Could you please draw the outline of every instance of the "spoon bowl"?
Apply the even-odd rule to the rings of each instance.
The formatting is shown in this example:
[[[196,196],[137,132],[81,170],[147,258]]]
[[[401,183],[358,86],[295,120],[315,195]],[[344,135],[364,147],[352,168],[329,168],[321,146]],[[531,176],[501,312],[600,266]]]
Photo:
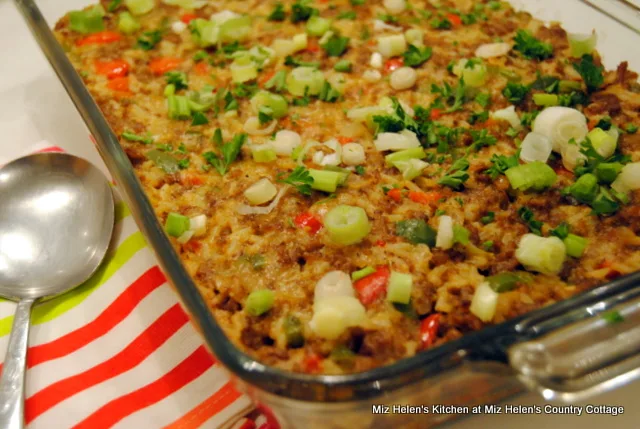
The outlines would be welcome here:
[[[0,296],[19,301],[0,382],[0,428],[16,429],[23,427],[24,372],[31,306],[38,299],[63,293],[83,283],[97,270],[108,249],[114,226],[114,205],[112,191],[103,174],[89,162],[71,155],[60,153],[40,153],[15,160],[0,169]]]

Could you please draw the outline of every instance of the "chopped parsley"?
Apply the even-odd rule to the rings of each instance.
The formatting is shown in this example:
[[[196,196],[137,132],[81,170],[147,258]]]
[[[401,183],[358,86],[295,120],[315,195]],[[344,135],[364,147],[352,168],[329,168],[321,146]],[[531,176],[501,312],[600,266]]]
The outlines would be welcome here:
[[[377,17],[377,19],[382,21],[386,23],[396,23],[399,21],[398,20],[395,16],[388,14],[378,14]]]
[[[222,132],[219,127],[214,133],[213,140],[220,152],[219,154],[209,151],[202,154],[205,160],[210,164],[223,176],[228,170],[230,164],[236,160],[240,152],[242,145],[247,141],[247,134],[241,134],[235,135],[231,141],[227,143],[223,143]]]
[[[603,85],[604,81],[604,77],[603,75],[604,67],[595,64],[591,55],[587,54],[581,58],[581,61],[573,64],[574,69],[580,74],[584,81],[588,91],[591,92],[595,91]]]
[[[536,60],[544,60],[553,56],[553,48],[551,44],[539,40],[533,36],[529,31],[519,29],[514,40],[515,42],[514,49],[521,52],[525,58]]]
[[[127,140],[131,141],[140,142],[144,144],[149,144],[153,143],[153,139],[149,133],[148,132],[146,136],[141,136],[134,133],[132,132],[126,131],[121,134],[121,136]]]
[[[623,322],[625,319],[618,311],[614,310],[606,313],[603,313],[601,317],[608,323],[611,324],[615,324]]]
[[[532,89],[542,90],[543,91],[550,94],[554,94],[558,92],[560,80],[557,77],[549,75],[542,75],[537,78],[531,85]]]
[[[481,131],[473,130],[469,130],[473,140],[472,144],[467,148],[467,154],[474,150],[479,150],[483,147],[495,145],[497,140],[494,136],[490,135],[486,129],[482,129]]]
[[[523,102],[527,95],[530,89],[527,85],[517,84],[519,83],[508,82],[506,87],[503,89],[502,93],[506,99],[510,102],[514,104],[519,104]]]
[[[465,182],[469,179],[469,174],[465,171],[467,171],[469,167],[469,161],[465,158],[460,158],[453,163],[451,167],[447,170],[446,174],[438,181],[438,185],[439,184],[450,187],[455,190],[460,190]]]
[[[541,230],[543,223],[540,221],[535,220],[534,216],[535,216],[533,212],[525,206],[523,206],[518,209],[518,214],[521,219],[526,223],[530,231],[535,234],[541,236],[542,234]]]
[[[306,21],[313,15],[317,14],[318,10],[309,6],[312,0],[297,0],[291,7],[291,21],[294,23]]]
[[[468,120],[469,123],[473,125],[473,124],[486,122],[489,118],[489,113],[488,109],[483,111],[477,112],[473,112],[470,116]]]
[[[494,243],[493,241],[484,241],[486,242],[482,243],[482,246],[485,251],[490,251],[493,249]]]
[[[290,55],[288,55],[285,59],[285,65],[286,65],[294,67],[310,67],[317,68],[320,66],[320,62],[306,62],[294,57]]]
[[[450,113],[460,110],[465,101],[465,96],[466,86],[463,78],[461,76],[457,87],[452,88],[446,81],[442,87],[432,84],[431,88],[431,92],[435,94],[441,94],[436,100],[434,104],[437,105],[443,102],[450,106],[445,112]]]
[[[272,12],[268,15],[267,19],[270,21],[284,21],[286,17],[286,13],[283,5],[281,2],[277,2]]]
[[[203,112],[195,111],[197,112],[193,112],[191,125],[194,126],[205,125],[209,123],[209,121],[205,114]]]
[[[475,98],[475,101],[479,104],[484,108],[487,108],[491,102],[491,95],[488,93],[478,93]]]
[[[352,11],[347,11],[340,13],[337,17],[337,19],[342,19],[355,20],[357,17],[357,15],[355,11],[351,10]]]
[[[167,84],[173,84],[176,90],[184,89],[188,89],[187,77],[186,73],[177,71],[172,71],[165,73],[165,75]]]
[[[259,89],[257,84],[240,83],[235,85],[231,91],[234,96],[241,98],[248,98],[253,96]]]
[[[138,38],[136,46],[141,49],[147,51],[151,50],[161,41],[162,37],[162,30],[155,30],[153,31],[149,31],[145,32]]]
[[[491,157],[492,166],[484,172],[486,174],[490,176],[492,180],[496,179],[508,169],[519,165],[519,151],[511,156],[507,156],[495,154]]]
[[[355,167],[355,173],[359,175],[364,175],[366,172],[365,166],[359,165]]]
[[[425,47],[422,49],[410,43],[407,50],[403,53],[404,63],[405,66],[414,67],[418,67],[431,58],[432,54],[432,47]]]
[[[401,237],[414,244],[425,244],[431,247],[435,246],[437,232],[422,219],[407,219],[396,223],[396,235]]]
[[[199,62],[209,58],[209,54],[205,51],[204,50],[200,50],[193,55],[193,61],[195,62]]]
[[[448,18],[444,17],[434,17],[430,22],[431,27],[435,29],[441,29],[445,30],[450,29],[452,28],[452,24],[450,20]]]
[[[350,39],[347,37],[345,37],[333,34],[325,43],[321,45],[326,52],[328,56],[332,56],[339,57],[347,50]]]
[[[495,214],[493,211],[489,211],[486,215],[481,218],[481,222],[485,225],[486,225],[493,222],[495,219]]]
[[[306,195],[311,195],[311,186],[315,180],[310,175],[308,170],[303,166],[297,166],[287,177],[283,178],[284,173],[279,173],[277,177],[277,181],[281,183],[285,183],[291,185],[297,189],[301,194]]]
[[[555,228],[550,231],[550,234],[559,238],[563,240],[569,235],[569,226],[566,222],[562,222]]]
[[[639,127],[633,124],[629,124],[625,127],[625,131],[630,134],[635,134],[638,130]]]
[[[273,119],[273,110],[270,108],[266,106],[262,106],[259,108],[258,115],[259,123],[264,124],[272,121]]]

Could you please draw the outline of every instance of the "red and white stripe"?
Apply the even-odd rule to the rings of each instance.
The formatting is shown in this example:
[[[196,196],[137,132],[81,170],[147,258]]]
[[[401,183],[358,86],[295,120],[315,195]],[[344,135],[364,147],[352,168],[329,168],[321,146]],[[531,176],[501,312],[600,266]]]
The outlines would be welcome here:
[[[233,388],[224,370],[217,365],[188,319],[148,247],[138,251],[99,287],[92,291],[81,303],[52,319],[31,327],[27,377],[26,421],[29,428],[55,429],[60,428],[154,428],[183,429],[228,427],[252,408],[250,401]],[[129,216],[118,224],[112,245],[114,249],[137,231],[134,221]],[[15,303],[0,302],[0,318],[12,315]],[[39,152],[63,151],[40,141],[32,151]],[[0,357],[6,348],[8,335],[0,337]]]

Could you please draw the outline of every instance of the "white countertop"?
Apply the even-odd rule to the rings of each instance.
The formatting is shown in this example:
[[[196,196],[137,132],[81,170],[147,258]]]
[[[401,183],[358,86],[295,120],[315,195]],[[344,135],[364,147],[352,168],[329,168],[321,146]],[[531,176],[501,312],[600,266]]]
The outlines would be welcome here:
[[[0,89],[0,163],[23,152],[25,147],[42,140],[46,140],[87,159],[106,170],[97,152],[89,141],[88,132],[61,85],[31,37],[27,28],[11,1],[0,0]],[[640,395],[640,383],[636,383],[586,402],[588,403],[624,406],[624,414],[616,417],[599,415],[570,416],[566,415],[481,415],[464,419],[447,426],[456,429],[495,427],[527,429],[554,428],[572,429],[633,428],[640,427],[640,406],[635,406]],[[606,18],[595,18],[591,10],[573,0],[517,0],[513,3],[522,4],[533,13],[543,18],[563,21],[569,30],[577,32],[589,32],[592,27],[598,28],[600,50],[606,52],[605,62],[610,69],[623,59],[629,59],[633,69],[640,70],[640,50],[635,49],[636,56],[630,59],[631,46],[638,46],[632,40],[640,40],[639,36]],[[40,0],[39,3],[45,16],[52,22],[66,11],[80,7],[88,2],[84,0]],[[537,395],[525,394],[508,403],[514,404],[543,406],[547,403]]]

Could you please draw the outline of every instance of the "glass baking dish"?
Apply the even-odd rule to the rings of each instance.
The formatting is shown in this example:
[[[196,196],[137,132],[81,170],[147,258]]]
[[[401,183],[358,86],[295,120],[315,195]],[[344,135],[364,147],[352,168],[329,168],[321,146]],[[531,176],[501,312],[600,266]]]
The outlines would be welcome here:
[[[87,1],[14,0],[39,44],[97,142],[97,147],[168,278],[181,298],[193,322],[220,363],[226,367],[239,388],[247,393],[257,402],[271,408],[283,427],[325,428],[384,427],[425,427],[434,425],[468,411],[475,405],[495,402],[526,389],[538,391],[547,399],[577,401],[620,386],[640,377],[640,272],[616,280],[562,302],[468,335],[392,365],[357,374],[338,376],[316,376],[285,372],[263,365],[235,348],[217,324],[165,235],[125,153],[85,86],[49,29],[66,11],[91,3]],[[604,53],[606,66],[613,69],[621,60],[629,60],[632,69],[640,70],[640,55],[630,58],[629,46],[640,39],[640,9],[636,0],[513,0],[513,4],[544,20],[562,20],[569,31],[589,32],[594,25],[600,37],[599,50]],[[429,413],[410,414],[394,410],[393,406],[456,405],[467,409],[428,408]],[[624,322],[608,324],[600,315],[614,309],[623,316]],[[47,22],[36,4],[41,6],[51,20]]]

